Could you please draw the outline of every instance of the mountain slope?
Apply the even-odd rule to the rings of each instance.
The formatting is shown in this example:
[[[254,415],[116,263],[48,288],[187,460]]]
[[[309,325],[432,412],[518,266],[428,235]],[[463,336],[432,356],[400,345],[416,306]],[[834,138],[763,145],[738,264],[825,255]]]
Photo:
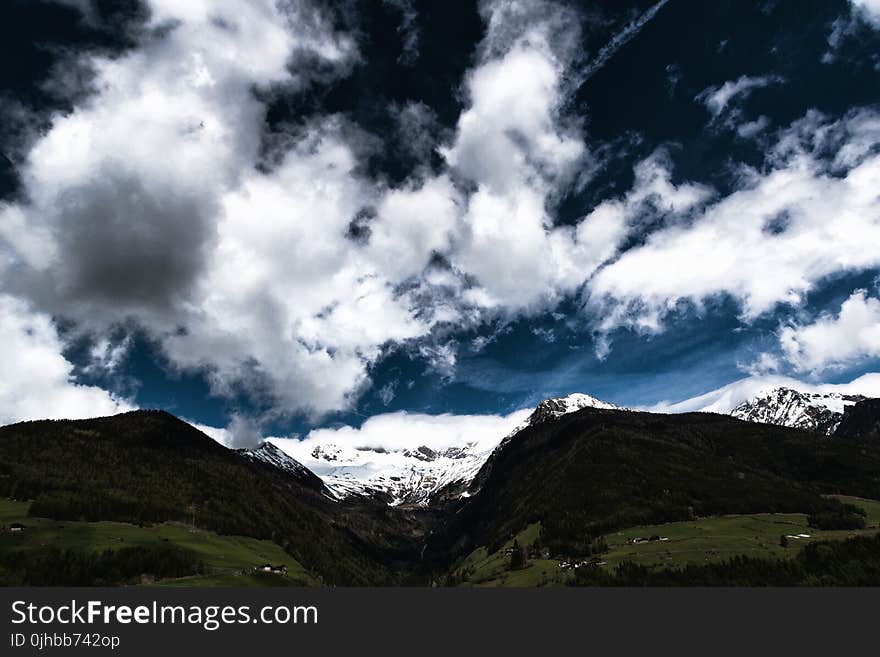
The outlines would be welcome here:
[[[267,464],[293,478],[309,488],[329,494],[320,478],[302,464],[271,443],[265,442],[255,449],[240,449],[236,451],[247,460],[254,462]]]
[[[30,512],[34,516],[72,520],[113,520],[137,524],[171,521],[183,522],[218,532],[272,540],[327,583],[374,584],[394,581],[389,564],[417,553],[418,547],[410,533],[422,531],[413,516],[389,518],[383,505],[365,503],[342,506],[326,498],[323,482],[309,472],[289,473],[261,459],[243,458],[241,454],[223,447],[193,427],[162,411],[139,411],[89,420],[27,422],[0,428],[0,496],[33,501]]]
[[[869,441],[876,445],[880,444],[880,399],[866,399],[846,409],[841,421],[834,434],[835,438],[845,439],[857,441]]]
[[[807,393],[784,387],[778,387],[741,404],[731,411],[732,416],[742,420],[805,429],[827,435],[833,434],[841,420],[846,407],[864,399],[862,395],[845,395],[838,393]]]
[[[470,485],[472,494],[455,512],[445,548],[457,553],[483,545],[495,547],[531,523],[542,522],[547,544],[564,553],[586,552],[594,538],[623,527],[688,519],[692,517],[734,513],[783,512],[811,513],[839,505],[820,496],[824,493],[843,493],[873,498],[880,497],[880,446],[846,440],[830,441],[814,433],[766,424],[750,423],[715,414],[664,415],[627,411],[586,409],[525,428],[496,450]]]

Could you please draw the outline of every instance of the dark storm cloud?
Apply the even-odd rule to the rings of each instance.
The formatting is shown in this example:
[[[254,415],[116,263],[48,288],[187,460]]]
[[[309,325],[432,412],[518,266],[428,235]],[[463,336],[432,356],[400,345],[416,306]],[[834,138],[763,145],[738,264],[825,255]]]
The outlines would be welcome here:
[[[78,303],[105,305],[113,309],[138,308],[169,312],[184,298],[204,266],[206,248],[213,235],[212,215],[217,210],[212,201],[172,187],[159,190],[148,187],[136,174],[104,169],[98,178],[85,185],[66,190],[59,200],[57,210],[63,218],[58,225],[59,248],[66,254],[62,267],[54,273],[56,290],[67,298]]]

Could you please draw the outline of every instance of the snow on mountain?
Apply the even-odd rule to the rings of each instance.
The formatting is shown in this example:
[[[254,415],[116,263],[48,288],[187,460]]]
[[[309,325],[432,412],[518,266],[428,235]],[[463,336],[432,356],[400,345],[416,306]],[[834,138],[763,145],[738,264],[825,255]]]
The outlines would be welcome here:
[[[254,461],[260,461],[268,464],[290,474],[298,476],[312,477],[313,473],[301,463],[270,442],[263,442],[258,448],[252,449],[241,449],[235,450],[245,458]]]
[[[384,500],[390,505],[410,504],[425,505],[441,490],[454,484],[460,484],[463,491],[499,444],[528,426],[588,407],[612,409],[618,407],[583,394],[574,394],[563,398],[543,400],[522,423],[506,435],[480,435],[478,439],[466,440],[450,436],[449,442],[454,444],[441,445],[435,441],[431,447],[418,444],[416,435],[410,447],[365,445],[358,446],[333,441],[334,433],[318,434],[323,438],[318,445],[312,438],[309,452],[302,452],[304,444],[285,440],[284,447],[293,450],[299,462],[320,477],[333,494],[340,498],[358,495]]]
[[[763,393],[754,398],[739,405],[730,412],[731,415],[743,420],[805,429],[829,435],[833,433],[843,417],[844,407],[865,399],[863,395],[845,394],[834,392],[803,392],[786,387],[777,387]]]
[[[317,433],[307,441],[276,439],[283,447],[267,441],[256,450],[239,450],[248,458],[263,461],[288,472],[301,475],[313,473],[323,481],[330,496],[339,499],[355,496],[365,496],[384,501],[393,506],[403,504],[426,505],[443,489],[458,484],[454,491],[464,491],[493,452],[525,428],[587,408],[628,410],[585,394],[575,393],[565,397],[545,399],[523,420],[504,436],[505,427],[496,436],[489,428],[503,425],[481,425],[464,437],[451,431],[448,439],[440,439],[435,435],[428,441],[431,446],[417,444],[418,436],[425,438],[429,425],[416,425],[410,446],[403,446],[400,441],[387,441],[385,447],[348,428],[344,433],[330,431]],[[860,395],[831,392],[802,392],[786,387],[775,387],[735,407],[729,414],[743,420],[795,427],[831,434],[839,425],[845,406],[866,398]],[[523,416],[522,412],[508,417],[508,421]]]
[[[560,416],[587,408],[592,408],[616,410],[627,410],[608,402],[603,401],[589,395],[581,393],[574,393],[566,397],[546,399],[539,403],[530,416],[521,424],[514,429],[505,439],[510,438],[523,429]]]
[[[329,444],[315,447],[307,459],[303,459],[306,466],[322,478],[328,488],[341,498],[353,495],[361,495],[382,499],[391,505],[408,504],[427,505],[434,493],[450,484],[471,480],[494,448],[480,449],[474,442],[461,446],[454,446],[439,450],[421,446],[411,449],[388,449],[368,447],[351,447]]]

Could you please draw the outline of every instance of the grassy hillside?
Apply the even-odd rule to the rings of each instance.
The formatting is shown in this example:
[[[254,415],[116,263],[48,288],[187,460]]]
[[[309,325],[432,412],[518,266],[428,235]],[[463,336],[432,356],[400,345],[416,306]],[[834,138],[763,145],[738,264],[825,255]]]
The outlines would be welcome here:
[[[108,521],[92,522],[52,520],[28,515],[30,503],[11,500],[0,500],[0,526],[5,528],[14,523],[25,524],[25,529],[20,532],[0,531],[0,584],[9,585],[27,582],[29,574],[15,569],[16,555],[31,555],[53,551],[70,551],[78,553],[98,553],[135,547],[174,548],[189,552],[203,572],[178,578],[166,578],[155,581],[149,572],[139,573],[137,582],[188,586],[211,585],[318,585],[319,581],[298,562],[273,542],[241,536],[225,536],[173,522],[144,526]],[[267,563],[287,566],[286,575],[254,572],[254,568]]]
[[[803,544],[824,540],[842,540],[860,535],[872,535],[880,531],[880,501],[851,497],[839,496],[839,500],[854,504],[865,510],[867,515],[866,528],[854,530],[822,530],[809,526],[807,514],[774,514],[728,515],[689,521],[627,528],[605,536],[609,551],[601,556],[605,569],[611,569],[626,560],[649,566],[683,566],[689,563],[703,563],[727,559],[736,554],[764,558],[791,558]],[[788,548],[780,545],[783,534],[787,537]],[[660,537],[667,540],[642,541],[652,537]]]
[[[541,528],[540,522],[530,525],[492,553],[486,547],[480,547],[458,562],[451,570],[449,577],[441,581],[445,584],[459,586],[510,587],[558,586],[565,583],[569,578],[570,573],[560,568],[558,559],[543,558],[539,556],[532,556],[522,568],[511,568],[511,555],[507,553],[512,549],[515,543],[528,549],[539,539]]]
[[[485,547],[477,548],[452,568],[447,584],[471,586],[557,586],[572,583],[576,571],[591,561],[609,574],[622,564],[632,563],[653,569],[672,568],[723,562],[737,555],[763,559],[795,559],[803,545],[830,540],[845,540],[858,536],[872,537],[880,533],[880,501],[845,496],[841,501],[855,504],[867,513],[867,527],[859,530],[819,530],[809,526],[807,514],[739,514],[702,518],[694,520],[624,528],[601,538],[608,548],[590,559],[571,557],[529,549],[530,557],[524,568],[512,569],[510,550],[514,543],[530,548],[541,543],[541,524],[533,523],[492,553]],[[782,547],[779,542],[782,535],[798,537],[788,539],[788,547]]]

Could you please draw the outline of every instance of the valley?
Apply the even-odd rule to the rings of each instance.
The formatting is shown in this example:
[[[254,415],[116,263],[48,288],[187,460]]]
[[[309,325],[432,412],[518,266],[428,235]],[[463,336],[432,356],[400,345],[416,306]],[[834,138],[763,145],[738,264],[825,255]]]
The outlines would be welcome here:
[[[880,559],[872,547],[880,519],[880,411],[875,400],[862,400],[841,412],[831,436],[816,427],[794,428],[710,413],[656,414],[617,408],[585,395],[545,401],[511,434],[493,439],[496,445],[466,477],[440,472],[421,498],[362,490],[346,493],[270,442],[253,451],[229,450],[167,412],[137,411],[94,420],[29,422],[0,428],[0,579],[1,583],[184,585],[399,585],[550,586],[576,584],[648,583],[694,581],[760,583],[763,571],[783,582],[853,583],[870,579]],[[814,544],[856,564],[826,572],[811,556]],[[457,454],[415,449],[417,461],[434,467]],[[255,572],[267,563],[279,572]]]

